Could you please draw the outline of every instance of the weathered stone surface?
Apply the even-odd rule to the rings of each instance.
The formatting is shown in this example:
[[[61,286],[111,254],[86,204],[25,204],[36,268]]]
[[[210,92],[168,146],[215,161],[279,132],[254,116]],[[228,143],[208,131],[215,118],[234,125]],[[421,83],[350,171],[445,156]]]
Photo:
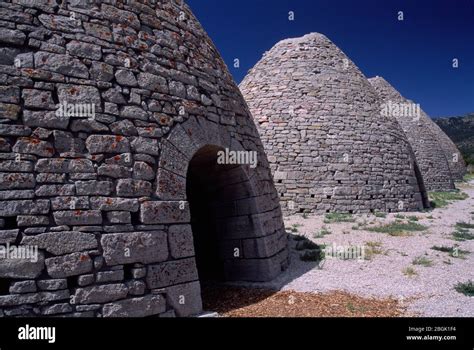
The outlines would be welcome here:
[[[75,33],[84,31],[77,25],[77,21],[73,20],[68,16],[64,16],[51,14],[42,14],[38,16],[39,21],[47,28],[53,30],[63,31],[69,33]],[[46,10],[52,5],[47,1],[34,1],[35,5],[45,5],[40,9]],[[27,1],[22,1],[25,3],[30,2],[26,0]]]
[[[104,251],[103,255],[108,266],[121,264],[138,263],[148,264],[148,263],[165,261],[168,257],[168,249],[166,233],[163,231],[152,231],[148,232],[137,232],[129,233],[107,234],[103,235],[101,239],[101,244]]]
[[[94,286],[83,288],[77,288],[75,296],[75,304],[85,304],[104,303],[113,301],[125,298],[128,292],[128,290],[125,284],[119,283],[121,284],[110,284],[104,285]]]
[[[177,96],[182,98],[186,98],[186,89],[184,85],[180,82],[175,81],[171,81],[169,85],[170,93]]]
[[[3,102],[16,104],[20,103],[20,90],[18,87],[0,86],[0,102]]]
[[[130,212],[126,211],[110,211],[112,212],[107,212],[107,219],[108,219],[110,223],[115,224],[125,223],[127,224],[131,223],[131,216]]]
[[[52,159],[39,159],[35,167],[35,171],[39,172],[50,173],[92,173],[95,171],[93,165],[91,161],[87,159],[73,159],[56,158]]]
[[[33,174],[23,173],[0,173],[0,190],[9,189],[23,189],[34,188],[36,182]]]
[[[139,73],[138,78],[138,84],[141,88],[151,90],[155,92],[166,93],[170,92],[169,91],[166,79],[160,76],[155,75],[148,73]]]
[[[22,31],[16,30],[12,30],[4,28],[0,28],[0,42],[6,43],[8,44],[21,45],[25,42],[26,36]]]
[[[49,200],[9,200],[11,201],[0,202],[0,216],[15,216],[23,214],[29,215],[30,214],[46,214],[49,212],[50,204]]]
[[[23,89],[22,94],[22,99],[23,97],[25,107],[29,108],[30,107],[34,108],[49,109],[53,110],[55,107],[54,101],[53,101],[51,92],[42,90],[32,89]]]
[[[90,72],[93,77],[98,80],[106,82],[110,82],[114,77],[114,71],[113,66],[110,65],[102,62],[93,61],[91,69]]]
[[[55,152],[53,145],[49,142],[40,140],[35,138],[28,138],[19,138],[13,147],[13,151],[17,153],[21,153],[32,154],[37,155],[43,157],[52,157]]]
[[[147,163],[139,161],[138,161],[134,163],[133,170],[133,177],[134,179],[147,180],[153,180],[155,177],[155,173],[152,167],[147,164]]]
[[[115,77],[118,83],[122,85],[129,86],[137,86],[137,81],[134,74],[131,71],[127,70],[117,70],[116,74],[115,72]]]
[[[169,287],[166,288],[166,295],[168,303],[171,305],[175,312],[178,317],[187,317],[201,313],[203,308],[201,298],[199,298],[201,291],[200,285],[198,281],[194,282],[182,284]]]
[[[135,29],[140,29],[140,21],[138,20],[138,16],[134,13],[129,11],[121,10],[113,6],[102,4],[101,11],[107,19],[115,23],[120,23],[131,27]]]
[[[102,216],[100,210],[72,210],[70,211],[58,211],[53,213],[54,219],[57,225],[96,225],[102,223]]]
[[[84,22],[84,26],[86,33],[87,33],[100,39],[107,40],[111,41],[112,37],[112,33],[110,29],[106,26],[96,23],[94,23]]]
[[[95,133],[108,131],[109,129],[107,126],[95,120],[87,119],[76,119],[71,122],[71,130],[75,132],[81,132],[79,131],[90,133]]]
[[[46,259],[45,262],[48,274],[54,278],[63,278],[83,274],[92,271],[93,266],[92,261],[90,257],[87,253],[72,253],[72,254],[56,257]]]
[[[82,85],[64,84],[58,84],[58,92],[59,102],[62,104],[66,103],[69,105],[94,105],[94,112],[101,112],[102,110],[100,97],[99,92],[97,88],[93,86]]]
[[[216,188],[209,198],[215,205],[223,237],[239,240],[255,235],[264,237],[283,227],[278,201],[257,131],[240,93],[217,51],[186,5],[175,2],[113,2],[93,4],[85,0],[73,0],[59,4],[54,0],[14,0],[0,4],[0,57],[0,242],[38,247],[42,258],[36,263],[0,261],[0,279],[8,279],[9,295],[0,295],[0,316],[115,317],[120,316],[187,315],[196,314],[200,303],[187,197],[187,177],[191,192],[198,185],[203,192]],[[225,148],[256,149],[259,153],[258,167],[213,167],[209,151]],[[255,280],[262,265],[266,280],[269,263],[273,273],[286,265],[283,257],[270,261],[262,254],[255,269],[253,259],[244,266]],[[250,221],[234,228],[224,223],[235,220],[225,215],[242,215]],[[240,277],[232,265],[228,275]],[[273,212],[266,220],[255,215]],[[185,303],[173,306],[178,296]],[[248,248],[256,256],[263,250]],[[187,19],[179,21],[181,12]]]
[[[190,225],[173,225],[169,227],[168,233],[170,250],[170,252],[172,257],[176,259],[187,257],[194,256],[194,252],[193,235],[192,230]]]
[[[88,197],[78,197],[64,196],[62,197],[51,198],[51,206],[53,210],[79,210],[90,209],[90,206]]]
[[[117,270],[113,271],[106,271],[98,272],[97,275],[96,279],[97,283],[102,283],[113,282],[122,281],[124,278],[124,271],[122,270]]]
[[[31,130],[30,128],[26,126],[16,125],[12,125],[0,124],[0,135],[3,136],[27,136],[31,134]],[[0,97],[2,92],[0,88]]]
[[[128,299],[104,305],[103,312],[103,317],[143,317],[160,314],[166,311],[166,299],[161,295],[149,295],[144,297]]]
[[[164,201],[148,201],[141,204],[140,209],[140,219],[142,223],[146,224],[169,223],[186,223],[190,221],[189,207],[188,203],[184,201],[180,202]]]
[[[187,173],[187,167],[189,160],[171,144],[169,143],[163,143],[162,148],[162,154],[159,163],[159,167],[165,169],[183,177],[186,177]]]
[[[93,180],[89,181],[76,181],[75,183],[77,195],[107,195],[111,194],[112,190],[112,183],[108,181],[100,181]]]
[[[9,152],[11,151],[11,147],[9,143],[6,139],[2,138],[0,138],[0,152]]]
[[[142,137],[137,137],[131,142],[132,150],[137,153],[142,153],[157,156],[159,155],[160,149],[158,141],[156,140],[151,139]]]
[[[107,91],[103,92],[102,93],[102,97],[104,101],[110,102],[115,104],[119,104],[121,105],[126,104],[126,101],[123,94],[122,93],[120,88],[116,87],[114,88],[108,89]]]
[[[82,275],[78,277],[78,285],[82,287],[88,286],[94,283],[95,281],[95,276],[92,274],[85,274],[87,275]]]
[[[21,53],[16,56],[14,61],[13,63],[23,68],[34,68],[34,56],[32,52],[27,52],[25,53]]]
[[[129,120],[121,120],[111,124],[110,127],[111,130],[114,134],[128,136],[134,136],[138,135],[138,134],[137,130],[133,123]]]
[[[53,133],[54,139],[54,146],[57,152],[61,154],[70,154],[85,153],[85,144],[83,140],[74,136],[72,133],[68,132],[55,130]]]
[[[10,285],[9,292],[13,294],[19,294],[36,292],[37,290],[36,284],[35,281],[22,281],[18,282],[15,282]]]
[[[156,196],[162,200],[185,200],[186,196],[186,178],[175,174],[163,168],[158,168],[157,180]]]
[[[94,154],[97,153],[122,153],[130,151],[130,146],[129,142],[127,138],[121,136],[101,135],[92,135],[87,138],[86,142],[86,146],[90,153]]]
[[[69,313],[73,311],[72,307],[67,303],[59,303],[61,304],[56,304],[42,308],[41,313],[43,315],[55,315]]]
[[[102,305],[100,304],[92,304],[88,305],[76,305],[76,309],[78,312],[93,311],[101,309]]]
[[[25,258],[15,258],[10,255],[10,258],[4,258],[5,254],[3,250],[0,258],[0,278],[29,279],[33,279],[38,277],[44,269],[45,263],[44,254],[39,250],[36,255],[35,251],[30,248],[21,247],[28,250],[24,250],[25,254],[23,255],[17,255],[27,257]],[[0,246],[0,250],[5,249]]]
[[[66,49],[69,54],[75,56],[84,58],[88,58],[94,60],[100,60],[102,56],[101,47],[97,45],[92,44],[73,40],[66,45]]]
[[[34,58],[36,68],[41,68],[46,70],[50,70],[57,73],[68,75],[79,78],[89,78],[89,73],[87,67],[79,60],[66,55],[43,52],[39,52],[35,53]]]
[[[15,64],[15,60],[17,56],[21,51],[17,48],[3,47],[4,48],[0,48],[0,64],[3,65],[11,65]],[[16,60],[16,64],[19,65],[22,63]]]
[[[19,227],[24,227],[41,226],[45,226],[49,225],[50,221],[49,222],[49,217],[44,215],[18,215],[17,218],[17,223]]]
[[[458,162],[452,162],[453,157],[453,153],[460,153],[448,138],[421,109],[417,111],[412,111],[413,116],[407,116],[402,113],[396,113],[395,110],[391,111],[392,118],[396,119],[403,129],[404,133],[413,149],[417,164],[421,173],[426,189],[432,191],[443,191],[455,189],[451,169],[459,164],[462,167],[463,160],[461,156]],[[392,86],[385,80],[381,77],[376,77],[369,80],[385,104],[387,112],[391,106],[398,108],[413,105],[411,101],[405,98]]]
[[[18,236],[19,232],[19,230],[17,229],[11,229],[9,230],[0,230],[0,244],[13,243],[15,242]]]
[[[140,280],[129,280],[131,281],[127,281],[126,284],[129,290],[129,295],[138,296],[143,295],[145,294],[146,286],[145,282],[144,282]]]
[[[32,172],[33,170],[33,163],[29,161],[15,160],[7,160],[5,161],[0,161],[0,171],[13,172]]]
[[[131,197],[147,196],[151,195],[152,191],[152,185],[150,182],[142,180],[125,179],[121,179],[117,181],[116,192],[118,196]]]
[[[187,282],[196,281],[198,278],[197,270],[194,258],[185,259],[160,263],[161,264],[148,265],[146,281],[148,288],[152,289],[156,288],[160,288]]]
[[[62,185],[55,184],[51,185],[44,185],[38,186],[35,192],[36,196],[40,197],[49,196],[47,197],[56,196],[71,196],[75,194],[75,186],[73,185]]]
[[[61,232],[53,232],[32,236],[25,236],[22,240],[22,245],[35,245],[39,248],[55,255],[60,255],[94,249],[98,247],[98,243],[97,240],[93,234],[83,232],[67,231]]]
[[[280,41],[260,60],[241,83],[240,88],[255,120],[275,179],[275,184],[284,213],[366,212],[395,210],[401,200],[406,202],[402,211],[418,209],[424,205],[414,197],[420,190],[412,164],[414,160],[409,142],[395,118],[383,116],[381,112],[382,101],[353,62],[324,35],[315,32],[304,36]],[[390,166],[382,167],[375,156],[383,154]],[[386,181],[391,184],[391,196],[386,195]],[[341,193],[343,187],[351,187],[351,193]],[[222,106],[225,101],[213,98],[213,102]],[[369,200],[382,197],[384,200]]]
[[[120,111],[120,116],[124,118],[133,119],[144,120],[145,122],[148,118],[148,114],[142,108],[135,106],[124,106]]]
[[[41,280],[37,281],[37,285],[40,290],[44,290],[53,291],[57,290],[66,289],[67,287],[67,280],[65,279],[53,279],[49,280]]]
[[[18,118],[19,113],[21,109],[19,105],[6,103],[0,103],[0,115],[4,118],[12,120],[17,120]]]
[[[139,204],[137,199],[133,199],[114,197],[91,197],[90,200],[91,208],[100,210],[105,211],[126,211],[135,212],[139,210]]]
[[[0,296],[0,307],[4,306],[9,307],[17,305],[32,304],[40,302],[47,302],[68,299],[69,297],[69,291],[65,291],[45,292],[8,295]]]

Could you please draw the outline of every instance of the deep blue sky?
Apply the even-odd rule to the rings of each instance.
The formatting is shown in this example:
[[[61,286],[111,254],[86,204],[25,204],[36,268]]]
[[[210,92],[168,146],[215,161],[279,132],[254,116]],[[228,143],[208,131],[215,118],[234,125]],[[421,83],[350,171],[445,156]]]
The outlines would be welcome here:
[[[474,111],[474,0],[186,0],[216,45],[230,69],[237,83],[241,81],[249,69],[253,67],[265,51],[284,38],[300,36],[310,32],[319,32],[324,34],[344,51],[368,78],[379,74],[386,79],[406,97],[416,101],[431,117],[460,115]],[[459,58],[459,68],[452,69],[452,58]],[[404,11],[405,21],[397,21],[397,12]],[[241,65],[238,70],[233,67],[234,58],[239,58]],[[288,11],[295,11],[295,20],[291,22],[288,18]]]

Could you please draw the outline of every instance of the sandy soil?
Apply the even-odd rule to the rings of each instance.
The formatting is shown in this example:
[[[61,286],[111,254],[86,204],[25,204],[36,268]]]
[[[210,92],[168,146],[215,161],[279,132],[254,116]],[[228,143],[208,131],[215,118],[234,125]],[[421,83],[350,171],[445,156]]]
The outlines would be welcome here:
[[[372,232],[362,229],[356,230],[352,228],[359,223],[368,227],[379,226],[397,220],[396,214],[389,214],[384,218],[369,214],[353,215],[357,222],[331,223],[324,223],[324,215],[304,217],[300,216],[286,217],[285,224],[293,235],[303,235],[314,242],[331,246],[351,246],[377,244],[379,252],[368,259],[366,251],[366,259],[351,259],[327,258],[320,264],[313,262],[304,262],[299,259],[300,252],[294,249],[297,242],[291,239],[291,266],[281,277],[269,284],[261,284],[260,287],[270,287],[287,291],[324,293],[338,291],[354,294],[363,297],[394,298],[407,309],[407,314],[415,316],[459,316],[474,317],[474,298],[463,295],[454,289],[455,284],[474,279],[474,240],[462,241],[454,241],[451,235],[457,222],[474,223],[474,182],[459,184],[460,189],[469,195],[468,199],[453,202],[445,208],[439,208],[426,212],[402,213],[406,218],[401,220],[407,222],[407,216],[416,216],[419,224],[428,226],[428,230],[415,232],[405,236],[394,236],[384,233]],[[471,252],[462,258],[449,256],[449,253],[432,250],[432,246],[453,246],[457,244],[459,249]],[[412,262],[417,256],[431,260],[432,266],[416,265]],[[324,228],[330,233],[318,238],[313,237]],[[406,268],[414,270],[415,274],[407,274]]]

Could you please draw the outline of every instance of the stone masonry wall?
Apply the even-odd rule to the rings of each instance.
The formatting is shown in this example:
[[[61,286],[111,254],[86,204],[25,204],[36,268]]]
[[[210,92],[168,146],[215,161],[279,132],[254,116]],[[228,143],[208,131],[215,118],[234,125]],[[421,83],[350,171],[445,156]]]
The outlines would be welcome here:
[[[451,175],[453,180],[462,180],[467,171],[466,163],[461,153],[455,144],[445,132],[428,116],[426,116],[428,119],[428,126],[431,132],[437,139],[439,143],[441,148],[444,153],[447,160]]]
[[[437,136],[432,132],[433,128],[431,119],[421,110],[419,116],[409,116],[395,115],[394,117],[399,123],[403,129],[415,153],[416,159],[423,177],[427,190],[432,191],[442,191],[451,190],[455,188],[449,165],[446,156],[446,149],[443,149]],[[412,104],[413,102],[405,98],[386,81],[381,77],[368,79],[381,98],[386,102],[402,104]],[[451,151],[450,160],[453,157]]]
[[[417,210],[423,207],[420,187],[422,180],[415,177],[415,163],[411,148],[402,130],[394,119],[385,117],[380,114],[381,101],[359,69],[324,35],[313,33],[299,38],[283,40],[266,53],[240,84],[240,88],[256,121],[271,167],[276,185],[285,214],[299,213],[393,211]]]
[[[186,316],[198,313],[202,310],[199,277],[195,262],[190,212],[186,194],[186,180],[188,165],[195,155],[208,146],[258,152],[257,168],[245,166],[221,183],[229,197],[221,198],[218,224],[222,234],[222,246],[241,249],[238,257],[223,250],[221,257],[229,279],[259,281],[272,280],[287,264],[286,237],[277,196],[261,141],[241,95],[216,49],[188,7],[180,1],[96,1],[10,0],[0,2],[0,247],[39,248],[37,259],[0,258],[0,316],[136,316],[169,315]],[[81,107],[93,105],[96,114],[86,117],[57,113],[59,105]]]

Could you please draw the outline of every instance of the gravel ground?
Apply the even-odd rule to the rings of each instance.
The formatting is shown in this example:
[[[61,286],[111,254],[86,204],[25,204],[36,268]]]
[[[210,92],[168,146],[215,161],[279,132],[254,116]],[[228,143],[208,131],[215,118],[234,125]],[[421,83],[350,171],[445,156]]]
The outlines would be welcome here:
[[[415,316],[449,317],[453,316],[474,317],[474,298],[463,295],[453,288],[456,283],[474,279],[474,240],[458,242],[452,239],[451,235],[457,222],[474,223],[474,182],[459,185],[460,189],[469,195],[468,199],[453,202],[445,208],[438,208],[428,212],[402,213],[406,217],[415,215],[418,219],[417,223],[428,226],[428,230],[415,232],[407,236],[392,236],[388,234],[355,229],[351,228],[358,223],[365,223],[370,227],[395,222],[397,214],[389,214],[384,218],[369,214],[352,215],[356,222],[334,223],[324,223],[324,216],[292,216],[285,219],[287,229],[299,225],[293,235],[302,235],[319,244],[346,246],[362,245],[367,246],[367,242],[378,242],[380,251],[369,259],[352,259],[344,260],[336,258],[325,259],[322,265],[312,262],[304,262],[299,259],[300,252],[294,249],[297,242],[292,238],[291,265],[287,272],[270,284],[260,284],[255,286],[276,288],[284,291],[309,292],[322,292],[341,291],[364,297],[387,298],[396,298],[407,310],[407,314]],[[459,249],[470,251],[464,258],[450,257],[448,253],[432,250],[432,246],[451,246],[459,244]],[[432,261],[432,266],[414,265],[412,260],[421,256]],[[314,238],[314,234],[321,231],[324,226],[330,233],[320,238]],[[416,274],[408,275],[403,271],[407,268],[414,269]]]

